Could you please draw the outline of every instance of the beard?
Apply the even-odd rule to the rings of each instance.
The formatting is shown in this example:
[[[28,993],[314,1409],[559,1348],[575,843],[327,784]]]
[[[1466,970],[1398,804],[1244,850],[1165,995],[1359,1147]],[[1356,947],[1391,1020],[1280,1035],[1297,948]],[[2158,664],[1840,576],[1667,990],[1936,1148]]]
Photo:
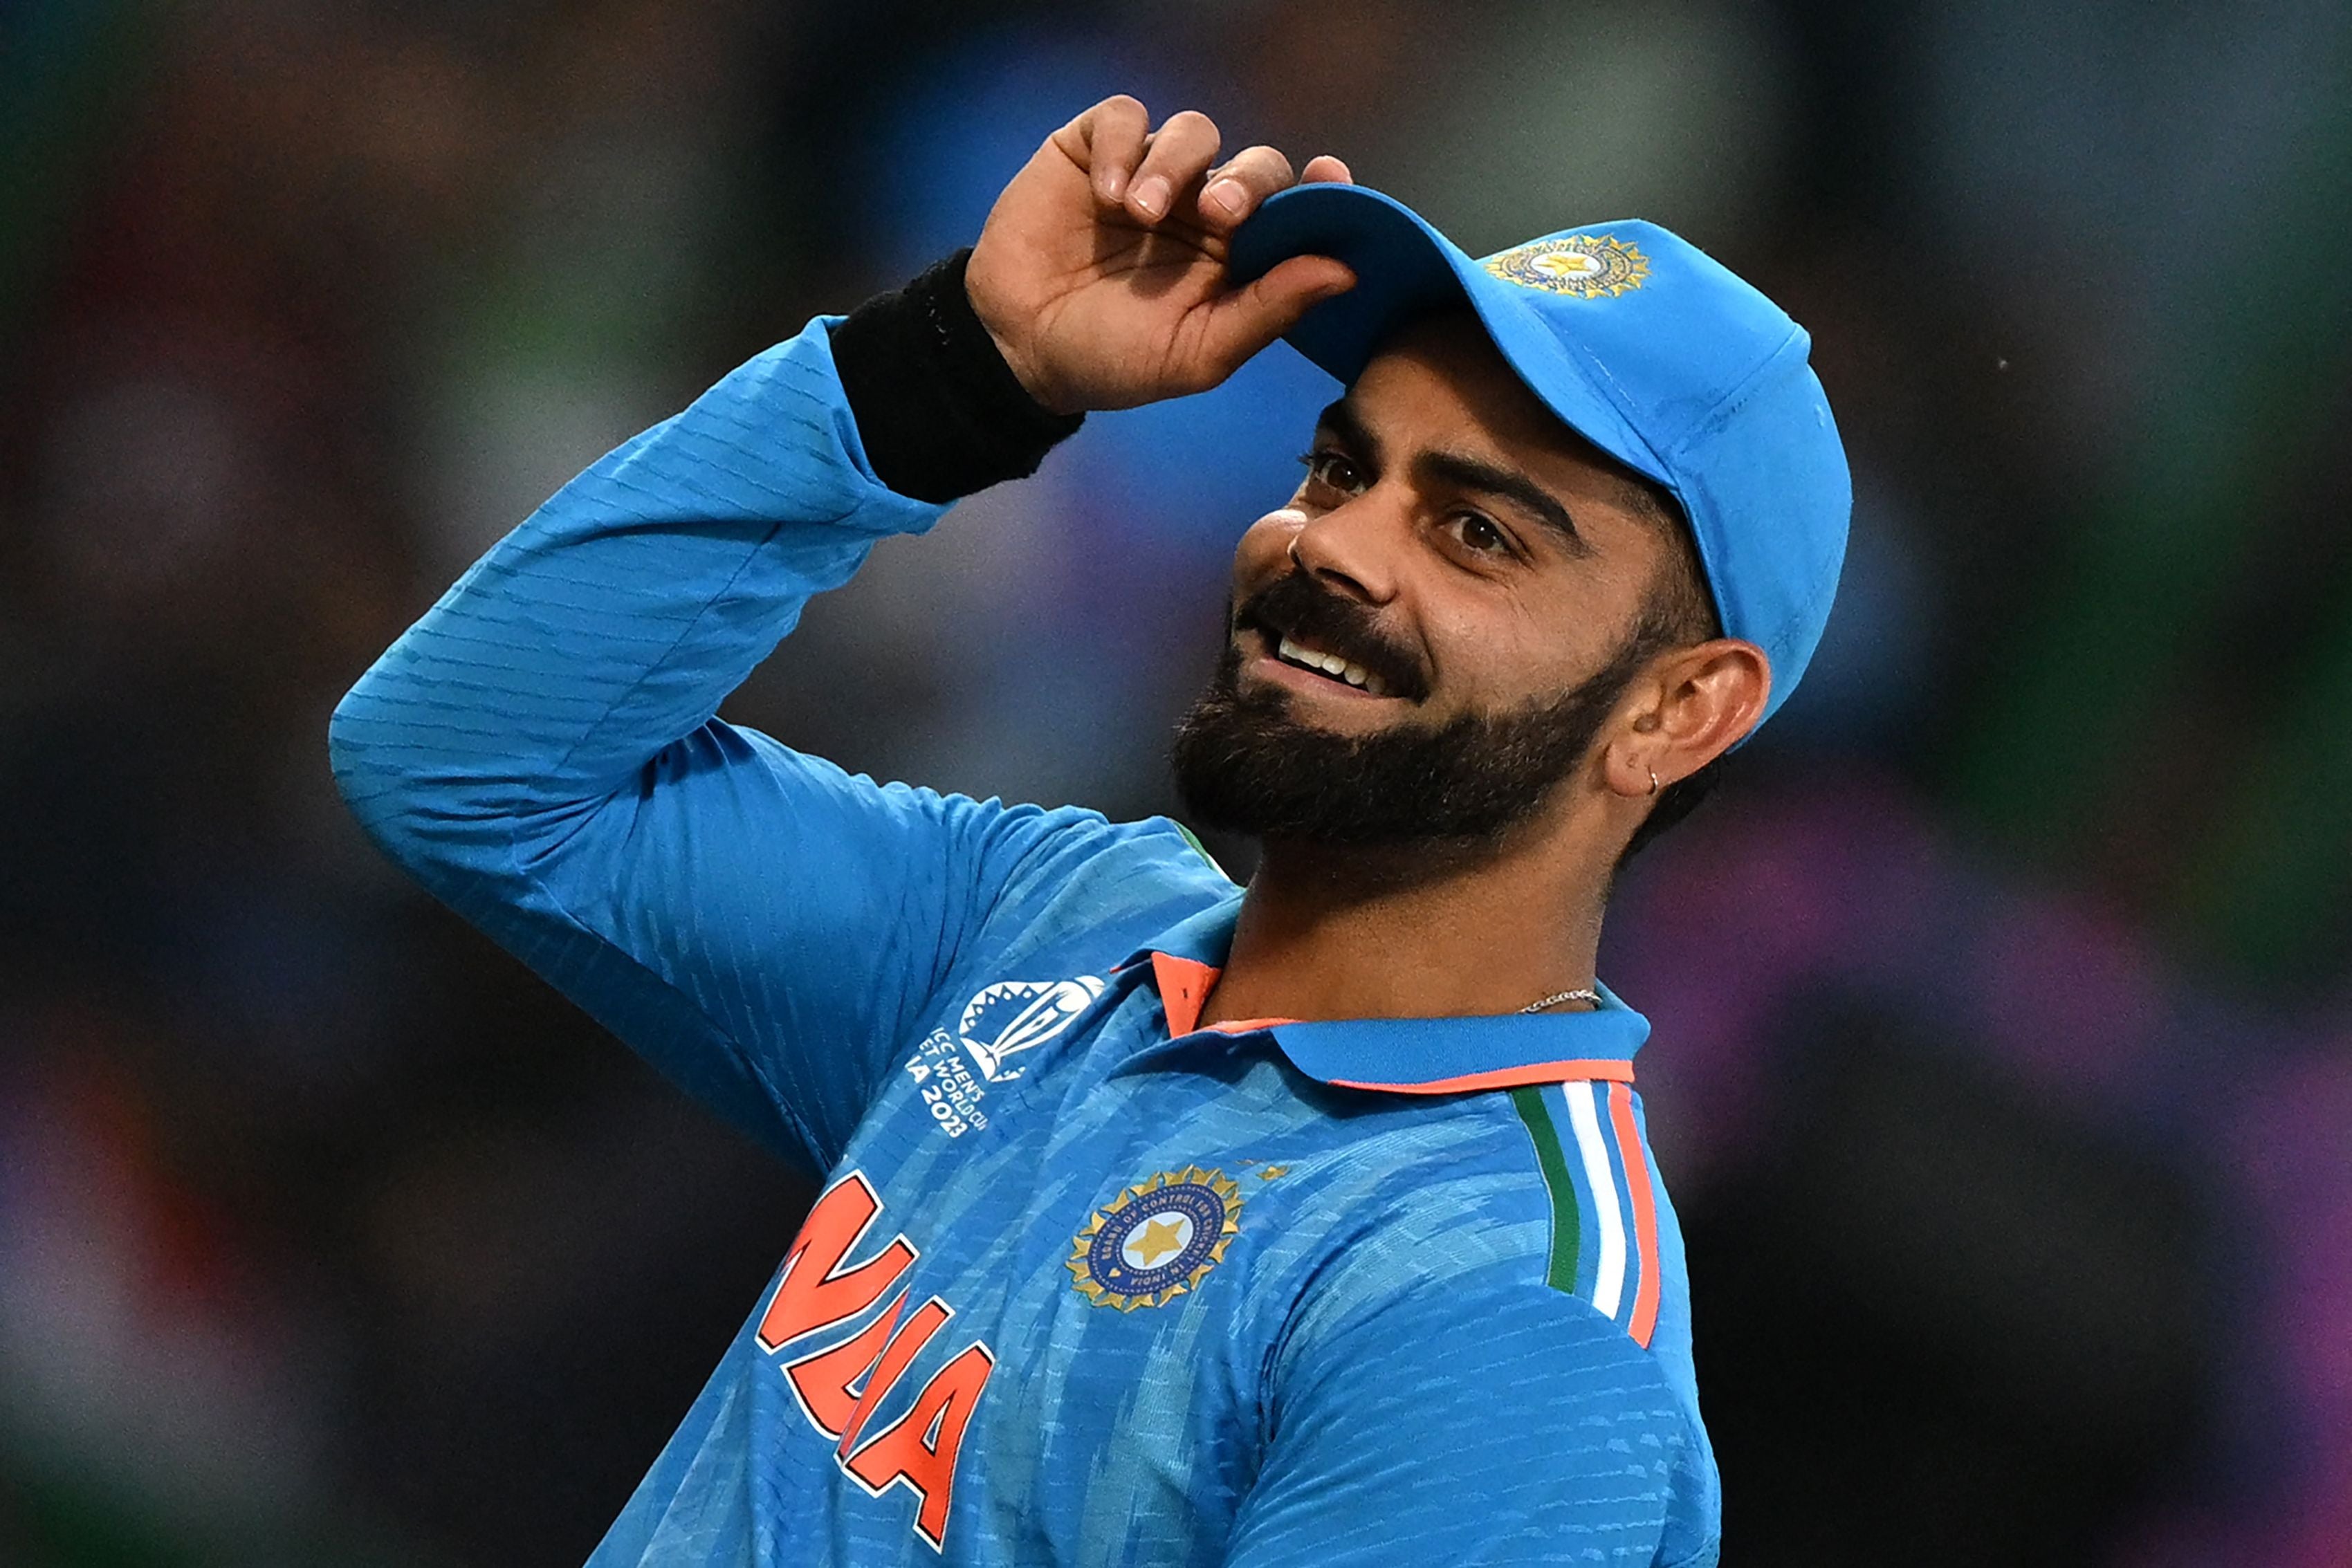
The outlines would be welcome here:
[[[1290,692],[1268,683],[1244,693],[1240,686],[1241,653],[1230,638],[1207,686],[1179,724],[1171,757],[1180,797],[1192,816],[1207,826],[1258,838],[1360,846],[1492,842],[1536,816],[1554,789],[1582,762],[1625,688],[1657,648],[1645,617],[1598,673],[1569,690],[1502,711],[1465,713],[1438,724],[1402,722],[1383,732],[1352,737],[1318,728],[1297,718]],[[1276,623],[1388,676],[1391,689],[1409,696],[1427,691],[1415,662],[1380,637],[1369,613],[1293,574],[1262,591],[1232,620],[1234,626]]]

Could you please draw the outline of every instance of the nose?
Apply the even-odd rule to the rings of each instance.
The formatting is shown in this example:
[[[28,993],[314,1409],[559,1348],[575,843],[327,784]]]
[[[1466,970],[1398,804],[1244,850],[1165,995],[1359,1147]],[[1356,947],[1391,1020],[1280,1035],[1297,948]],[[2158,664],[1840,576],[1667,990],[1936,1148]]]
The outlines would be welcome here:
[[[1387,604],[1397,592],[1397,571],[1409,523],[1403,501],[1387,486],[1376,485],[1328,511],[1307,516],[1292,534],[1287,549],[1292,561],[1325,587],[1370,607]]]

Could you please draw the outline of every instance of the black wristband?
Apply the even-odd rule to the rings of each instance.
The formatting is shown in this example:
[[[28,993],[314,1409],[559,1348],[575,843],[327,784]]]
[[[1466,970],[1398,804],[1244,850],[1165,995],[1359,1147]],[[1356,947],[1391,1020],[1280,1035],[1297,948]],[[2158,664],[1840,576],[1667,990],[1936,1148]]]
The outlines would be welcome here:
[[[1079,428],[1084,416],[1057,414],[1030,397],[972,308],[965,287],[968,247],[926,270],[903,288],[869,298],[834,329],[830,340],[836,369],[873,472],[889,488],[912,498],[942,503],[1035,471],[1048,450]]]

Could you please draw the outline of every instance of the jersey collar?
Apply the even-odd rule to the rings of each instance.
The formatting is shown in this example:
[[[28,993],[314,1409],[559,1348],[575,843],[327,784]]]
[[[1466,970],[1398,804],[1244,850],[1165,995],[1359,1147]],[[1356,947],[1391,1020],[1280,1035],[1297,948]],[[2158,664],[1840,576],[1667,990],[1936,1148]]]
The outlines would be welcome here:
[[[1649,1032],[1648,1021],[1598,983],[1601,1006],[1591,1011],[1528,1015],[1305,1021],[1265,1019],[1216,1026],[1223,1034],[1268,1031],[1298,1071],[1337,1086],[1415,1094],[1437,1094],[1587,1080],[1633,1081],[1633,1059]],[[1160,993],[1172,1038],[1195,1033],[1201,1007],[1229,953],[1241,901],[1237,894],[1180,922],[1136,951],[1120,967],[1138,967]]]

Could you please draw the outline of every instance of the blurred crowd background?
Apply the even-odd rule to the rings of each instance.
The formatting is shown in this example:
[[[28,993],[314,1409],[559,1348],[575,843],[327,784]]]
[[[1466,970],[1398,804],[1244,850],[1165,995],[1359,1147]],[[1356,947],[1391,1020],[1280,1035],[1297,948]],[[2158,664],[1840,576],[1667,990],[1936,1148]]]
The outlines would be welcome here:
[[[1635,863],[1608,929],[1603,975],[1654,1019],[1643,1082],[1690,1242],[1701,1385],[1727,1487],[1727,1564],[2340,1565],[2352,1561],[2352,15],[2338,0],[2193,5],[1835,0],[1210,0],[1181,5],[782,0],[5,0],[0,41],[0,1562],[12,1566],[577,1563],[614,1514],[782,1253],[808,1195],[373,856],[332,796],[323,732],[336,697],[467,560],[572,471],[819,310],[843,309],[973,235],[994,192],[1049,130],[1109,90],[1212,111],[1234,141],[1336,152],[1480,253],[1576,221],[1639,214],[1677,226],[1807,322],[1854,463],[1858,505],[1845,585],[1815,673],[1712,803]],[[974,499],[929,540],[888,544],[730,704],[730,716],[877,775],[1138,815],[1169,809],[1164,739],[1207,667],[1233,540],[1289,486],[1323,379],[1280,348],[1213,395],[1090,422],[1034,480]]]

